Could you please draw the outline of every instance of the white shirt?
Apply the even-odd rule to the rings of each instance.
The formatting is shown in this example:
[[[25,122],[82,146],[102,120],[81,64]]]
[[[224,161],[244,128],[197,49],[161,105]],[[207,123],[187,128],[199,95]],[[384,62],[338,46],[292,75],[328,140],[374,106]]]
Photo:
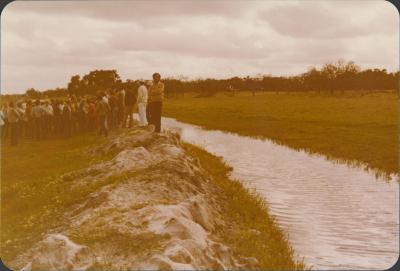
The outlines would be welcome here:
[[[4,117],[4,115],[2,111],[0,111],[0,126],[3,126],[5,123],[3,119]]]
[[[53,115],[53,109],[51,105],[44,105],[43,108],[44,110],[46,115]]]
[[[140,87],[139,85],[138,92],[137,103],[147,103],[148,97],[148,91],[145,85],[141,85]]]

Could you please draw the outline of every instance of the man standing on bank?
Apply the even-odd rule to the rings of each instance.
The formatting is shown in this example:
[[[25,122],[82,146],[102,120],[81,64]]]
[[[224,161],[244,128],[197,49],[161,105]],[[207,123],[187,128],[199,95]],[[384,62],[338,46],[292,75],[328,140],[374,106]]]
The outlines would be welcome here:
[[[150,119],[148,119],[149,124],[153,124],[155,127],[155,132],[159,133],[161,130],[161,124],[162,104],[164,96],[164,84],[160,81],[161,77],[159,73],[154,73],[152,77],[153,77],[153,84],[150,86],[149,91],[148,97],[149,115]]]

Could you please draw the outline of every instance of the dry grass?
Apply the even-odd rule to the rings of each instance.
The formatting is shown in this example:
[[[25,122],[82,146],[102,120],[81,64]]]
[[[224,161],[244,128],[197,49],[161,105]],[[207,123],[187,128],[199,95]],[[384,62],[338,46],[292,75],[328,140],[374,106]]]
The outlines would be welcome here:
[[[224,214],[224,221],[228,222],[229,226],[225,229],[219,232],[220,238],[233,249],[234,253],[243,257],[253,257],[257,259],[261,270],[302,270],[306,267],[303,262],[294,260],[294,253],[284,233],[278,226],[274,219],[269,215],[267,206],[265,202],[259,195],[251,193],[241,185],[239,181],[232,180],[227,176],[231,169],[221,159],[193,145],[185,144],[186,151],[198,159],[202,167],[208,174],[221,193],[220,203]]]
[[[228,97],[222,94],[209,98],[195,98],[192,94],[180,99],[170,99],[165,102],[165,115],[181,121],[202,126],[208,129],[216,129],[250,136],[268,138],[279,144],[283,144],[295,149],[303,149],[311,153],[321,154],[332,160],[372,169],[377,173],[387,177],[391,174],[398,173],[398,96],[394,93],[371,93],[361,97],[351,93],[340,96],[320,96],[316,94],[298,93],[259,93],[254,97],[249,93],[241,93],[234,97]]]
[[[63,222],[62,213],[73,204],[77,202],[91,191],[72,191],[68,178],[61,178],[62,175],[73,170],[83,169],[94,162],[108,158],[106,157],[90,157],[85,150],[89,146],[102,143],[104,139],[90,135],[80,135],[67,139],[57,139],[40,142],[23,142],[15,147],[3,144],[1,152],[2,157],[1,168],[1,213],[2,217],[1,230],[1,257],[3,261],[7,262],[39,240],[45,231],[60,226]]]

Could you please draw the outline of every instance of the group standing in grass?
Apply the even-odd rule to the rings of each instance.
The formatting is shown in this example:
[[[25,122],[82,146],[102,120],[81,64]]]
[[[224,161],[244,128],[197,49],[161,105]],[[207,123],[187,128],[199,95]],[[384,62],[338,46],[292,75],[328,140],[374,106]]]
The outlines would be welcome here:
[[[1,137],[3,141],[8,137],[10,137],[12,145],[17,145],[20,138],[30,138],[34,140],[40,140],[57,137],[69,137],[74,134],[83,132],[96,131],[101,135],[108,136],[109,130],[120,128],[131,128],[133,124],[133,115],[137,109],[139,117],[139,126],[143,127],[149,125],[154,125],[154,131],[158,133],[161,132],[161,123],[162,107],[164,96],[164,85],[161,81],[161,77],[159,73],[153,73],[153,81],[140,81],[140,85],[137,91],[122,88],[117,90],[99,91],[97,96],[87,96],[81,97],[71,96],[66,99],[36,100],[29,100],[14,102],[10,102],[2,107],[0,111],[0,117]]]

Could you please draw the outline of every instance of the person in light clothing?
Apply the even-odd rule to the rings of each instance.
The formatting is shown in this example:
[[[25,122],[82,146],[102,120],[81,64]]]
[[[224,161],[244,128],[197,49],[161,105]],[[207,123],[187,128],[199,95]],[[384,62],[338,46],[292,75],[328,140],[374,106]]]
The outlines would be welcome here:
[[[96,113],[98,117],[99,125],[99,133],[100,137],[104,132],[104,134],[107,138],[108,134],[107,119],[107,116],[110,112],[110,108],[107,102],[105,102],[105,101],[101,95],[98,97],[98,101],[96,105]]]
[[[52,124],[54,114],[53,109],[53,108],[49,102],[49,101],[46,100],[44,103],[43,108],[44,111],[43,116],[43,125],[44,131],[43,133],[44,137],[48,137],[52,131],[53,123]]]
[[[5,123],[4,121],[5,117],[4,113],[3,115],[3,110],[0,110],[0,127],[1,131],[0,134],[4,133],[3,132],[3,127]]]
[[[145,85],[144,81],[140,81],[140,85],[138,89],[137,103],[138,107],[139,121],[139,126],[145,126],[148,124],[146,116],[146,108],[148,96],[148,91]]]

